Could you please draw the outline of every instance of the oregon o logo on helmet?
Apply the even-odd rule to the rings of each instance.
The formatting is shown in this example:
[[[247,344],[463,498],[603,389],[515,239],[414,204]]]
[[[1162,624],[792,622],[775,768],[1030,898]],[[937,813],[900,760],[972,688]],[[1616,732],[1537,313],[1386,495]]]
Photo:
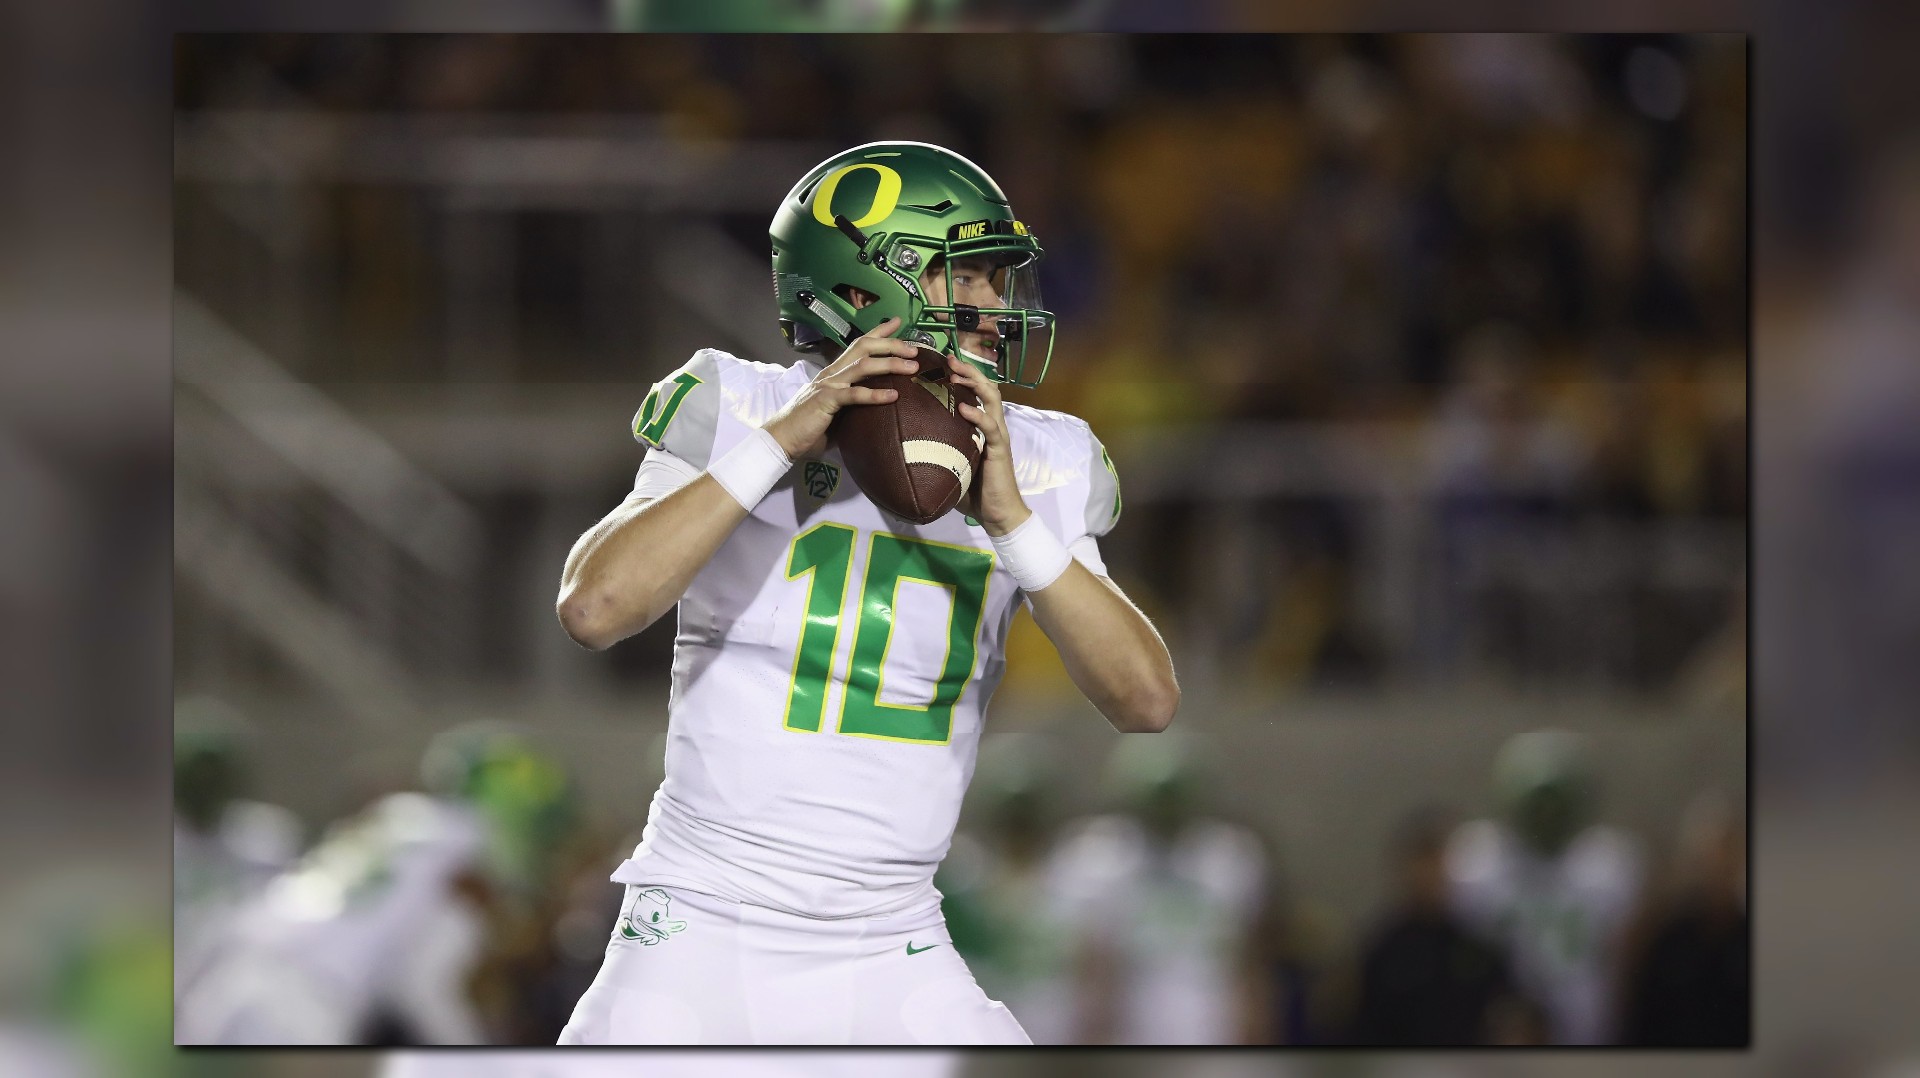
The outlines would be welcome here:
[[[849,216],[853,227],[863,228],[883,219],[892,213],[898,202],[903,182],[898,172],[887,166],[869,162],[859,162],[836,169],[821,182],[813,201],[813,217],[827,227],[834,227],[832,204],[839,183],[847,174],[860,169],[872,169],[879,175],[878,185],[870,207],[866,213],[856,218]]]

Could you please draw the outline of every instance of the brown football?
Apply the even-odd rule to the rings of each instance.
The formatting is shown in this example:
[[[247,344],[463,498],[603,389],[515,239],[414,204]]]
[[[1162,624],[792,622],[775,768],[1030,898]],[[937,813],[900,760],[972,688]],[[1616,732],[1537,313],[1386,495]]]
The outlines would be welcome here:
[[[886,512],[918,525],[928,524],[953,510],[971,484],[980,462],[983,440],[976,427],[956,411],[956,401],[978,406],[975,392],[946,378],[946,356],[922,346],[917,357],[921,372],[915,375],[881,374],[861,380],[861,386],[898,389],[897,400],[885,404],[849,405],[838,412],[828,433],[839,449],[848,472],[867,497]]]

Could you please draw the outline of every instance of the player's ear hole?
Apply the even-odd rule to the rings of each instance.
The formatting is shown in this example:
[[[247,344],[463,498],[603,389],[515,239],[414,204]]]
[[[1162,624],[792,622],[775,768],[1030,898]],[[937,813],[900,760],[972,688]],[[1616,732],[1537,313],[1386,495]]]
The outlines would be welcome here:
[[[853,286],[844,284],[836,286],[833,291],[857,310],[861,309],[878,301],[879,297],[875,294]]]

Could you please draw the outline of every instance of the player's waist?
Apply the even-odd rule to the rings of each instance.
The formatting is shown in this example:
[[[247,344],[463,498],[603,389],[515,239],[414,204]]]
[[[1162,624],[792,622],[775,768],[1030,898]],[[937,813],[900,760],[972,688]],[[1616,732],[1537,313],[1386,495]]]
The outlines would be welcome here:
[[[656,794],[642,843],[611,878],[618,883],[642,883],[667,874],[708,894],[808,918],[830,919],[889,915],[939,903],[932,881],[938,858],[861,856],[775,837],[701,817],[679,803],[664,789]]]
[[[628,862],[615,872],[614,880],[632,888],[660,888],[669,898],[677,914],[697,910],[707,921],[739,928],[794,933],[812,941],[846,943],[884,941],[896,935],[945,933],[944,920],[937,891],[925,899],[898,910],[830,917],[810,915],[721,894],[709,881],[680,878],[669,873],[638,867],[644,863]]]

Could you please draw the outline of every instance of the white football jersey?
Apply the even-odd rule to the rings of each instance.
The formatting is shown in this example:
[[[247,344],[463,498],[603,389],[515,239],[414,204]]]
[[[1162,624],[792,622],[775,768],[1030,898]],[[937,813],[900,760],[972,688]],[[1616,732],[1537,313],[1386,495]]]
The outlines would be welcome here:
[[[1521,987],[1546,1010],[1554,1043],[1569,1045],[1610,1044],[1613,1040],[1613,1018],[1609,1007],[1620,945],[1642,887],[1642,857],[1632,837],[1612,828],[1596,826],[1585,829],[1555,858],[1535,853],[1508,828],[1492,819],[1463,823],[1448,845],[1447,864],[1454,909],[1467,923],[1505,949]]]
[[[177,998],[194,977],[214,963],[229,934],[235,913],[299,855],[300,825],[296,816],[281,806],[245,800],[230,803],[211,832],[199,832],[177,820],[174,827],[174,989]]]
[[[1113,815],[1092,818],[1071,829],[1052,860],[1050,885],[1057,917],[1072,925],[1075,936],[1108,948],[1119,962],[1117,1042],[1131,1044],[1236,1044],[1241,986],[1237,973],[1267,893],[1267,857],[1256,834],[1227,820],[1196,818],[1168,841],[1156,840],[1136,818]]]
[[[990,697],[1004,670],[1004,640],[1020,594],[983,531],[956,510],[927,525],[914,525],[878,509],[848,476],[836,447],[799,461],[699,571],[679,604],[665,772],[638,849],[611,877],[621,883],[672,884],[814,918],[872,916],[932,908],[938,901],[931,876],[949,847]],[[783,367],[704,349],[652,391],[635,420],[634,436],[651,447],[636,479],[636,492],[660,496],[691,480],[777,413],[819,370],[810,360]],[[1063,413],[1006,405],[1018,483],[1027,504],[1094,573],[1105,575],[1094,539],[1111,529],[1121,508],[1116,479],[1105,451],[1084,422]]]

